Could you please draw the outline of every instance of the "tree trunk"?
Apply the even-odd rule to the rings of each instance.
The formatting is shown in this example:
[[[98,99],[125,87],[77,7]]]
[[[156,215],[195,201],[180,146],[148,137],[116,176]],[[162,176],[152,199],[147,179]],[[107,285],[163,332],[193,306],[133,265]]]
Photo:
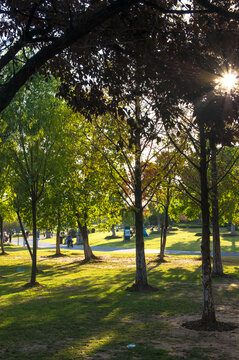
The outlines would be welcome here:
[[[161,229],[160,218],[160,213],[158,213],[157,216],[157,231],[159,231],[160,233]]]
[[[231,223],[231,235],[235,235],[236,233],[236,229],[235,231],[236,228],[234,224],[233,223],[232,221]]]
[[[82,234],[79,227],[78,228],[78,233],[76,239],[76,245],[80,245],[84,243],[83,242]]]
[[[140,107],[138,97],[136,103],[136,117],[135,140],[135,167],[134,171],[135,179],[135,186],[134,190],[135,200],[135,217],[136,239],[136,278],[135,283],[132,287],[132,290],[141,291],[149,288],[147,277],[146,264],[144,247],[143,224],[142,194],[141,171],[141,161],[140,126],[139,122],[140,116]]]
[[[89,244],[88,231],[87,225],[86,223],[87,217],[87,213],[85,213],[84,216],[84,225],[82,225],[79,218],[79,214],[77,214],[77,220],[78,226],[81,232],[83,240],[84,255],[85,257],[84,261],[89,261],[93,259],[97,259],[97,258],[93,253]]]
[[[146,267],[145,254],[144,247],[143,226],[143,219],[142,208],[135,212],[135,216],[136,238],[136,275],[135,286],[138,291],[143,291],[143,290],[148,288],[147,274]]]
[[[37,202],[34,196],[32,196],[32,214],[33,232],[33,248],[32,265],[31,278],[30,285],[33,286],[37,284],[36,280],[37,266],[37,216],[37,212],[36,208]]]
[[[24,228],[21,218],[19,210],[16,211],[18,218],[19,223],[22,233],[22,235],[25,241],[29,252],[32,260],[33,260],[33,256],[32,251],[27,238]]]
[[[167,202],[165,207],[164,216],[164,225],[162,230],[163,240],[162,242],[161,240],[160,255],[159,257],[162,262],[164,260],[165,250],[167,237],[167,233],[169,222],[169,218],[168,214],[169,208],[170,197],[169,188],[169,184],[167,187]],[[170,185],[170,182],[169,183]]]
[[[60,246],[60,237],[61,223],[61,219],[60,212],[58,212],[57,215],[57,226],[56,241],[56,255],[59,256],[61,255]]]
[[[212,291],[211,269],[210,250],[210,218],[209,205],[208,194],[207,171],[206,142],[203,127],[203,125],[199,122],[200,142],[200,174],[201,196],[202,225],[202,241],[201,245],[202,261],[202,272],[203,294],[203,305],[202,322],[208,325],[215,323],[216,321],[214,302]]]
[[[215,144],[211,144],[211,150],[212,158],[211,162],[212,184],[212,214],[213,236],[213,268],[212,275],[215,276],[222,276],[223,274],[223,267],[221,257],[220,238],[219,225],[219,221],[218,198],[218,192],[217,181],[218,179],[217,172],[216,149]]]
[[[162,238],[160,250],[160,254],[159,257],[162,262],[164,259],[166,243],[167,237],[168,221],[168,206],[166,206],[165,210],[165,214],[164,225],[162,229]]]
[[[6,255],[5,248],[4,250],[3,235],[3,219],[1,215],[0,217],[0,223],[1,239],[1,251],[2,251],[1,255]]]
[[[117,236],[116,235],[115,229],[115,225],[113,224],[111,228],[112,236],[113,237]]]
[[[160,252],[161,254],[161,250],[163,247],[163,240],[164,228],[164,224],[161,225],[160,240]]]

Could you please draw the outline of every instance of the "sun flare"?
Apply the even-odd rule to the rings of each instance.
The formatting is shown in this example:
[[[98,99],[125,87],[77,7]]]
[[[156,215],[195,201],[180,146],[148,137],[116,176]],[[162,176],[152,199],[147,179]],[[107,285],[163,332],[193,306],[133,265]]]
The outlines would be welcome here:
[[[228,73],[224,73],[224,74],[220,80],[221,86],[227,90],[229,91],[235,87],[238,81],[238,79],[237,75],[231,72],[226,72]]]

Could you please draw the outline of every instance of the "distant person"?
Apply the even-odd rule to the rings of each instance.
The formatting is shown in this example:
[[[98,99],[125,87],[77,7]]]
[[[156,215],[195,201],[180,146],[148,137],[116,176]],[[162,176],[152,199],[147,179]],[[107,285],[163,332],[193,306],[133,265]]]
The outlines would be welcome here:
[[[12,233],[11,229],[8,233],[9,242],[11,243],[12,237]]]
[[[68,236],[66,238],[67,247],[70,248],[68,247],[73,247],[73,242],[71,232],[69,232]]]

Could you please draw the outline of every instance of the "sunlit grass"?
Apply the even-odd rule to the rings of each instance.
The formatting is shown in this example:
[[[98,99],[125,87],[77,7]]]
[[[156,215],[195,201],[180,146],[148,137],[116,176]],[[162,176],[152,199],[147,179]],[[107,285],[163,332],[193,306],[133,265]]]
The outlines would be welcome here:
[[[159,292],[142,294],[125,292],[125,288],[133,283],[135,275],[135,255],[101,255],[102,260],[82,265],[82,251],[63,251],[67,256],[60,258],[48,257],[54,254],[54,250],[38,250],[38,268],[44,271],[36,277],[41,287],[26,289],[22,286],[29,282],[31,266],[27,250],[16,246],[10,246],[5,248],[9,255],[0,257],[0,319],[0,360],[21,360],[30,358],[34,360],[106,359],[177,359],[159,346],[153,346],[157,341],[171,341],[168,319],[178,314],[201,313],[201,271],[199,257],[166,256],[167,263],[157,264],[155,255],[147,256],[148,277],[150,284],[159,288]],[[225,272],[234,276],[233,281],[227,280],[226,286],[219,289],[216,301],[220,304],[238,297],[238,276],[239,258],[225,258]],[[128,349],[127,344],[137,344],[134,349]],[[223,280],[217,280],[215,284],[224,284]],[[194,359],[200,359],[200,354]]]
[[[198,251],[200,251],[201,241],[201,236],[196,234],[201,234],[201,228],[185,229],[180,229],[168,232],[167,240],[167,244],[166,246],[168,250]],[[123,233],[117,233],[117,236],[122,236],[121,239],[114,239],[106,240],[105,237],[110,235],[110,233],[104,232],[97,232],[89,235],[90,243],[93,246],[112,246],[126,248],[135,248],[135,240],[134,236],[129,242],[123,242]],[[239,251],[239,235],[235,236],[229,236],[231,235],[224,236],[225,233],[228,234],[226,230],[222,228],[221,231],[221,249],[222,251],[237,252]],[[145,249],[160,249],[160,234],[150,234],[149,237],[145,237]]]
[[[197,228],[179,229],[172,231],[168,232],[166,248],[169,250],[194,251],[200,251],[201,241],[201,236],[196,234],[201,234],[201,227]],[[124,232],[120,231],[115,234],[121,238],[113,239],[105,239],[112,234],[109,232],[100,232],[90,233],[89,236],[90,245],[93,246],[114,247],[123,248],[135,248],[135,237],[132,237],[129,242],[123,242],[123,233]],[[225,228],[221,228],[221,252],[239,252],[239,234],[235,236],[230,236],[229,232]],[[160,249],[160,234],[150,234],[149,230],[149,237],[145,237],[145,249]],[[55,243],[55,239],[54,237],[50,239],[45,239],[45,241],[51,243]]]

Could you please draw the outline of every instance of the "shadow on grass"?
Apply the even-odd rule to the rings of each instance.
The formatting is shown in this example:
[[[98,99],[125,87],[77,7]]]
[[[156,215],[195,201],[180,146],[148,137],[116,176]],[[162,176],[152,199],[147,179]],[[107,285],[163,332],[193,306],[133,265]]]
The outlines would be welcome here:
[[[238,237],[236,238],[232,236],[229,236],[225,234],[222,235],[224,241],[226,241],[232,244],[230,245],[232,246],[223,246],[223,251],[238,252],[239,250],[239,239]]]
[[[22,286],[29,274],[23,273],[13,276],[17,271],[17,266],[4,266],[3,273],[13,275],[1,282],[1,293],[7,297],[0,308],[4,315],[1,320],[0,337],[1,350],[0,359],[15,360],[25,358],[51,360],[97,358],[97,353],[112,359],[172,359],[167,352],[152,346],[152,340],[157,340],[164,337],[167,331],[167,321],[164,317],[160,318],[162,314],[190,313],[198,311],[198,300],[202,290],[198,285],[201,281],[200,267],[194,267],[191,271],[184,267],[179,267],[161,270],[157,268],[151,269],[149,275],[149,283],[158,287],[160,291],[155,293],[127,293],[124,289],[134,281],[135,269],[119,266],[113,271],[111,267],[105,269],[99,261],[79,267],[76,263],[65,267],[64,271],[50,265],[46,275],[39,275],[38,280],[43,286],[39,288],[17,291],[17,286]],[[136,347],[129,350],[126,345],[136,343]]]
[[[81,280],[81,286],[72,286],[56,288],[48,295],[42,294],[42,288],[35,292],[35,297],[20,303],[16,302],[5,307],[5,313],[17,314],[2,324],[2,329],[8,335],[1,347],[1,353],[9,359],[19,358],[44,359],[67,359],[74,358],[73,353],[77,354],[77,359],[85,359],[87,352],[91,355],[109,351],[112,359],[120,359],[122,355],[127,359],[128,354],[127,344],[134,342],[142,349],[150,351],[152,359],[157,349],[150,350],[148,343],[152,335],[149,329],[149,324],[155,336],[160,336],[161,330],[167,325],[162,323],[153,323],[146,320],[142,321],[141,315],[142,307],[140,303],[135,300],[138,294],[131,294],[131,303],[129,307],[127,294],[116,290],[114,295],[109,293],[107,297],[103,297],[95,290],[91,281]],[[137,339],[141,339],[142,331],[145,339],[140,345]],[[134,354],[138,354],[137,348]],[[109,289],[104,288],[104,292]],[[144,314],[148,312],[144,310]]]
[[[27,249],[26,247],[19,246],[17,245],[12,244],[8,245],[4,245],[5,250],[13,253],[16,252],[23,251]]]
[[[166,261],[167,255],[166,257],[165,255],[163,260],[159,260],[161,259],[158,257],[156,259],[149,261],[148,266],[148,272],[150,272],[152,270],[157,268],[161,265],[167,263],[167,259]]]
[[[166,249],[169,250],[194,251],[200,251],[201,241],[201,237],[198,237],[196,240],[190,241],[185,242],[181,241],[178,242],[169,246],[168,247],[166,243]]]

